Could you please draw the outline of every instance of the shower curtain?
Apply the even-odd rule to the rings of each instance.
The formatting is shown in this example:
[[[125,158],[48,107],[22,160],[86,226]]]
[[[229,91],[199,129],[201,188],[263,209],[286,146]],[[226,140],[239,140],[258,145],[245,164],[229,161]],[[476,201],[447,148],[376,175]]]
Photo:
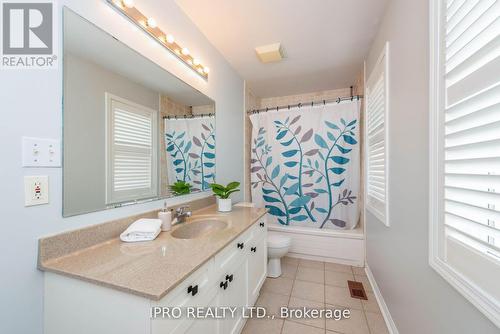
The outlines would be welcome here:
[[[165,137],[166,149],[168,157],[167,162],[167,171],[168,183],[172,184],[177,181],[184,181],[189,183],[193,186],[191,190],[194,191],[206,190],[210,188],[209,184],[215,182],[215,117],[196,117],[194,118],[165,119]]]
[[[253,202],[259,207],[266,207],[274,220],[283,225],[295,225],[319,228],[344,229],[352,229],[356,227],[359,217],[360,162],[359,139],[359,101],[350,101],[341,103],[297,108],[286,111],[277,111],[251,115],[252,129],[251,180]]]

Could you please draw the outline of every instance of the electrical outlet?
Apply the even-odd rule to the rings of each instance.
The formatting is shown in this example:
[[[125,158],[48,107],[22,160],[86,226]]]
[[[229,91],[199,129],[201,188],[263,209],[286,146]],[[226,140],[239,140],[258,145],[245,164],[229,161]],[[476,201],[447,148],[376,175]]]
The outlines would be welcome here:
[[[25,206],[31,206],[43,204],[47,204],[49,201],[49,195],[48,176],[24,176],[25,198]]]

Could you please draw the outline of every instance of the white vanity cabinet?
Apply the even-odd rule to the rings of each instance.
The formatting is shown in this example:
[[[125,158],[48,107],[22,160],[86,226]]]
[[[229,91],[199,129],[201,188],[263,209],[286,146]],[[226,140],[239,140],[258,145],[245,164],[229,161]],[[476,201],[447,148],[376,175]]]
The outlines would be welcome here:
[[[249,228],[202,265],[160,300],[156,301],[60,275],[47,272],[45,278],[45,334],[89,333],[118,334],[239,334],[246,322],[241,313],[243,307],[254,305],[266,276],[267,252],[266,241],[267,229],[265,215]],[[186,308],[191,306],[206,307],[238,307],[237,316],[231,317],[229,312],[225,318],[215,319],[196,319],[183,316],[179,319],[165,318],[151,318],[151,311],[153,307],[179,308],[185,312]]]
[[[254,305],[260,291],[260,289],[266,277],[267,271],[267,225],[266,221],[263,219],[252,227],[254,236],[249,243],[247,251],[248,253],[248,297],[247,297],[249,305]]]

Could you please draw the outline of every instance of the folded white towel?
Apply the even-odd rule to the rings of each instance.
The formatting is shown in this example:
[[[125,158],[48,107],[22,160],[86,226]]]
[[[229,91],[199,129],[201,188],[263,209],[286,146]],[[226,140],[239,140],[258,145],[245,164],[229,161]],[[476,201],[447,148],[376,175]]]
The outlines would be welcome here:
[[[125,231],[120,234],[120,239],[125,242],[130,242],[149,241],[153,240],[158,236],[161,231],[161,223],[162,223],[160,219],[149,219],[143,218],[136,221],[129,226]]]

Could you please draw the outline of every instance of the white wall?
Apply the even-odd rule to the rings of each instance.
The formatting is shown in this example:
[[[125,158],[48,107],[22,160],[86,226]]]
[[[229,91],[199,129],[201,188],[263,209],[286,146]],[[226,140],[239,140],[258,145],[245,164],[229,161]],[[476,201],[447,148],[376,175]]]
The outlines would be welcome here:
[[[367,213],[367,260],[400,334],[414,334],[498,333],[498,329],[433,270],[428,263],[428,189],[429,101],[429,59],[428,0],[392,0],[387,7],[385,16],[367,61],[367,76],[371,71],[387,39],[390,43],[389,66],[390,99],[389,104],[390,158],[389,162],[390,214],[391,227],[387,228],[372,215]]]
[[[62,219],[62,169],[21,169],[21,136],[60,138],[62,129],[62,63],[57,70],[8,70],[0,72],[0,160],[0,172],[4,179],[0,193],[1,230],[0,237],[0,333],[19,334],[36,334],[42,332],[43,274],[36,269],[37,239],[42,236],[93,224],[162,206],[161,201]],[[210,79],[206,82],[162,49],[113,10],[102,0],[58,0],[58,34],[62,32],[61,16],[62,6],[66,5],[148,57],[216,101],[217,115],[217,169],[218,181],[243,180],[243,81],[177,6],[173,0],[141,0],[141,9],[147,14],[154,15],[159,25],[170,32],[211,68]],[[26,209],[23,205],[23,175],[49,175],[50,189],[50,204]],[[62,48],[59,42],[59,60],[62,54]],[[207,194],[198,194],[190,197],[199,197]],[[239,200],[241,192],[233,198]]]

